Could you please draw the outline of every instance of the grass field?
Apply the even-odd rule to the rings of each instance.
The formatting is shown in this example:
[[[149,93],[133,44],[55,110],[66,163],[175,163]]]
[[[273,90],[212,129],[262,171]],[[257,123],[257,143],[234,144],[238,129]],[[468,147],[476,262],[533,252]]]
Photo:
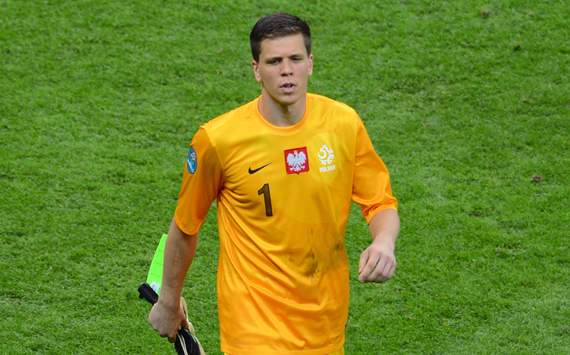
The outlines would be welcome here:
[[[400,200],[402,227],[398,248],[399,269],[395,278],[387,284],[359,284],[356,274],[358,256],[368,243],[368,234],[357,209],[353,209],[346,241],[351,263],[351,305],[346,344],[346,354],[412,353],[455,354],[566,354],[570,353],[570,6],[567,1],[384,1],[319,1],[293,4],[277,1],[244,2],[218,1],[0,1],[0,354],[166,354],[172,346],[155,334],[146,322],[149,306],[137,298],[136,286],[143,281],[159,236],[166,231],[175,206],[187,144],[199,124],[255,97],[260,91],[250,71],[249,30],[259,16],[280,10],[290,11],[306,19],[312,27],[316,68],[309,89],[348,103],[361,113],[375,146],[391,170],[394,192]],[[210,354],[220,352],[214,287],[218,245],[214,206],[203,229],[198,254],[187,278],[185,292],[201,341]]]

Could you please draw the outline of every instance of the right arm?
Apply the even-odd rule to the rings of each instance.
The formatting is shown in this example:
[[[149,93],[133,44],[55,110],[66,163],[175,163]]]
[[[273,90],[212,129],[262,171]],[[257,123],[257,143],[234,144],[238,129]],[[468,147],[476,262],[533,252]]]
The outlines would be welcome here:
[[[198,232],[212,202],[217,196],[223,185],[223,171],[216,152],[205,129],[201,128],[194,135],[185,164],[180,192],[174,218],[170,225],[164,256],[163,281],[158,301],[152,308],[148,318],[150,324],[162,337],[166,337],[173,342],[180,327],[186,325],[187,321],[180,304],[182,290],[186,273],[194,257],[198,241]]]
[[[163,337],[167,337],[171,342],[175,341],[177,333],[181,326],[187,326],[187,321],[181,306],[181,294],[186,273],[189,268],[194,257],[198,241],[198,235],[187,235],[178,227],[174,219],[173,219],[170,225],[165,250],[164,260],[163,281],[158,301],[152,308],[148,318],[150,325]]]

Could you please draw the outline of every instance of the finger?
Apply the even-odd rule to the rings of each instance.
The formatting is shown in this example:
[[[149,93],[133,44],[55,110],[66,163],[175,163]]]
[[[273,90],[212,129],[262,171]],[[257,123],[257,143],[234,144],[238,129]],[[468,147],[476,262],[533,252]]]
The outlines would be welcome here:
[[[390,272],[394,265],[394,261],[390,256],[386,256],[385,258],[385,262],[384,266],[382,270],[382,274],[387,280],[390,276]]]
[[[194,331],[193,327],[189,321],[185,316],[182,321],[182,327],[188,330],[193,332]]]
[[[377,266],[377,268],[380,274],[385,277],[386,276],[387,276],[389,270],[392,264],[392,263],[389,257],[383,256],[379,262]]]
[[[363,269],[367,262],[369,253],[367,248],[361,255],[359,262],[359,274],[361,274]]]
[[[386,281],[392,277],[394,273],[395,269],[395,262],[390,258],[388,258],[384,260],[385,266],[382,268],[378,268],[378,272],[375,276],[375,281],[382,282]]]
[[[369,253],[367,253],[367,258],[363,261],[363,265],[359,273],[359,279],[362,283],[363,282],[367,281],[368,278],[370,273],[370,264],[373,262],[371,258]]]
[[[370,280],[373,281],[384,281],[386,276],[385,270],[388,262],[385,257],[381,257],[376,265],[374,270],[371,272],[370,276]]]
[[[376,255],[369,255],[369,256],[368,260],[366,264],[363,268],[362,272],[360,275],[360,280],[363,281],[371,281],[371,275],[375,269],[376,265],[378,262],[378,256]]]
[[[165,332],[159,332],[159,334],[161,337],[166,338],[170,341],[172,342],[175,341],[176,337],[176,333],[171,332],[167,331],[163,331]]]
[[[390,278],[392,278],[396,270],[396,264],[395,261],[392,265],[392,266],[389,271],[388,276]]]

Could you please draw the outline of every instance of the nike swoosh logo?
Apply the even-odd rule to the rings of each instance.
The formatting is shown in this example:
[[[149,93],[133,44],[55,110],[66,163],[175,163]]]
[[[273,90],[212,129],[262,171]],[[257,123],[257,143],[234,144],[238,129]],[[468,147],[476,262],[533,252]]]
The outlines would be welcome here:
[[[268,163],[262,166],[255,169],[253,169],[250,167],[248,168],[248,172],[249,174],[253,174],[259,171],[267,166],[271,164],[271,163],[272,162]]]

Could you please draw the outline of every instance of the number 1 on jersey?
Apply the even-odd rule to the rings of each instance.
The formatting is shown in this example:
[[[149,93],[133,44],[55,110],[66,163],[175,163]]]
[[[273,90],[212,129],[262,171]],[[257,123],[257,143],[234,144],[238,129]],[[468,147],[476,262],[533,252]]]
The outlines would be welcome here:
[[[273,215],[270,192],[269,185],[267,183],[262,186],[262,188],[258,190],[258,195],[264,194],[264,202],[265,206],[266,216],[273,216]]]

